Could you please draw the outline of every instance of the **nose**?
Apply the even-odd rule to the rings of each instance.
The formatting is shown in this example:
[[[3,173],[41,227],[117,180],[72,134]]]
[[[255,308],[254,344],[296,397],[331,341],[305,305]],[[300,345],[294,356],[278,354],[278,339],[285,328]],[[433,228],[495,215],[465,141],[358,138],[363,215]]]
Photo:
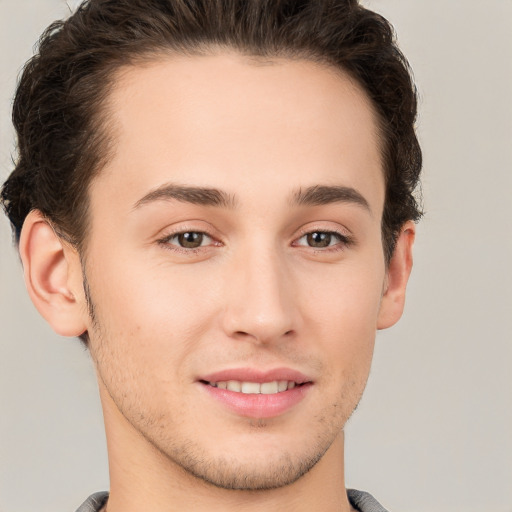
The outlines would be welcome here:
[[[297,328],[298,320],[298,309],[294,299],[293,283],[285,261],[280,257],[275,250],[260,251],[239,255],[235,264],[231,269],[226,285],[227,304],[224,311],[223,322],[223,328],[227,335],[233,338],[249,340],[260,343],[269,343],[281,340],[294,334]]]

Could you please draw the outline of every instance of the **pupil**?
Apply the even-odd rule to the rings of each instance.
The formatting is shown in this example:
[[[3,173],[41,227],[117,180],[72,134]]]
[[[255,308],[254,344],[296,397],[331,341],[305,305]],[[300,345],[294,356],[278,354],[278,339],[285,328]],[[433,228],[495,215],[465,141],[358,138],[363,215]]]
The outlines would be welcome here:
[[[185,248],[196,248],[201,246],[203,239],[203,234],[195,232],[187,232],[178,235],[178,240],[180,245]]]
[[[309,245],[313,247],[328,247],[331,242],[331,233],[315,232],[307,235],[308,246]]]

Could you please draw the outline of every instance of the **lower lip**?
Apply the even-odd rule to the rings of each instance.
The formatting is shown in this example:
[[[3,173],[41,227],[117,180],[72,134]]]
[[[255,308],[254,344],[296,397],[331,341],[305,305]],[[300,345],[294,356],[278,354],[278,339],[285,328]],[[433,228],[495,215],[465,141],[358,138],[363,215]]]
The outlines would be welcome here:
[[[241,416],[256,418],[270,418],[278,416],[286,412],[302,400],[311,386],[311,383],[306,383],[289,390],[273,394],[246,394],[222,389],[201,383],[202,386],[208,394],[223,404],[229,409]]]

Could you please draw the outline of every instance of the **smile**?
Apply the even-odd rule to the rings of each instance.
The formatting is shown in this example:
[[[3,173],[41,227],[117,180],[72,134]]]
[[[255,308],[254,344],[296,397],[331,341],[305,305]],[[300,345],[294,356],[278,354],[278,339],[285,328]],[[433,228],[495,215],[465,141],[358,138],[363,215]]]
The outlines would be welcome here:
[[[295,381],[277,380],[262,383],[245,381],[229,380],[230,381],[208,382],[210,386],[234,392],[246,394],[263,394],[268,395],[280,393],[292,389],[297,385]]]
[[[279,416],[297,407],[311,391],[314,385],[313,380],[308,376],[289,368],[277,368],[265,371],[249,368],[237,368],[224,370],[202,376],[196,381],[201,385],[201,389],[216,403],[238,416],[257,418],[271,418]]]

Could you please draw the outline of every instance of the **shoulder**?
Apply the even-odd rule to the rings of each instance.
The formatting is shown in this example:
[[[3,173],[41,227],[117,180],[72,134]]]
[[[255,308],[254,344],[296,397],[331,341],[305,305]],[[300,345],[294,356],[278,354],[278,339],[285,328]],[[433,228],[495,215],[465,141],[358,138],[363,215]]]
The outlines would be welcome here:
[[[353,489],[348,489],[347,492],[350,503],[360,512],[388,512],[373,496],[366,492],[360,491]],[[108,498],[108,492],[99,492],[92,495],[78,508],[76,512],[98,512],[105,503]]]
[[[76,512],[99,512],[106,502],[109,496],[108,492],[98,492],[93,494],[78,508]]]
[[[350,504],[355,507],[357,511],[362,512],[388,512],[372,495],[366,492],[361,491],[353,489],[347,489],[347,493]]]

